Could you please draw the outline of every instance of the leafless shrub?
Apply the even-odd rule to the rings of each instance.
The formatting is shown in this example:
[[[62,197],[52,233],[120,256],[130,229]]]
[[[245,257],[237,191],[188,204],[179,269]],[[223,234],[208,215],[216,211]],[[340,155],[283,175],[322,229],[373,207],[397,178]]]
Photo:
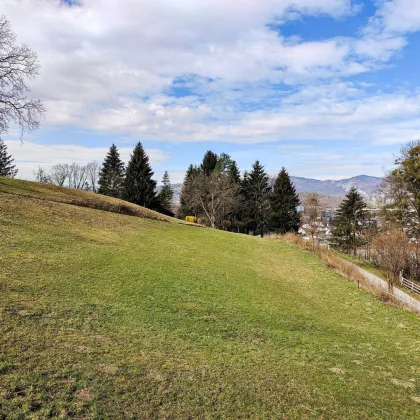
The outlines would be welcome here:
[[[34,177],[36,182],[45,183],[51,183],[50,175],[48,173],[45,169],[40,166],[33,172]]]
[[[396,278],[405,265],[409,248],[409,241],[406,235],[402,232],[394,230],[386,234],[381,234],[375,238],[372,244],[372,258],[379,266],[386,270],[388,280],[390,287],[392,287]]]

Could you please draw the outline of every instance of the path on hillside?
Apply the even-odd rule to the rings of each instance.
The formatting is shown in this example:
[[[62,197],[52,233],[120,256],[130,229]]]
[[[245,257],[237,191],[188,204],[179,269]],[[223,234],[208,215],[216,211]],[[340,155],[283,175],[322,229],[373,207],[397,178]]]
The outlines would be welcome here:
[[[342,259],[340,259],[343,263],[349,266],[353,267],[361,274],[372,284],[380,288],[385,290],[387,292],[389,291],[389,287],[387,282],[381,278],[375,275],[353,263],[347,261]],[[393,293],[396,298],[405,303],[416,310],[420,311],[420,301],[414,298],[408,294],[401,290],[393,286]]]

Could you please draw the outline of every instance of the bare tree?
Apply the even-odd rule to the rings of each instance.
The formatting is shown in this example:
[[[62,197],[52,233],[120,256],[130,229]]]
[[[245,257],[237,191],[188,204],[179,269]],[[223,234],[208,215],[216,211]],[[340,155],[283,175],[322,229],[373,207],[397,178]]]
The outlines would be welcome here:
[[[306,225],[308,225],[308,231],[311,236],[313,249],[315,247],[315,239],[317,235],[319,228],[319,217],[320,219],[322,209],[323,209],[319,195],[316,193],[309,193],[306,197],[304,203],[304,220]]]
[[[15,44],[16,37],[11,28],[10,22],[4,16],[0,16],[0,134],[7,133],[11,123],[16,123],[20,128],[23,135],[23,131],[31,131],[38,128],[40,119],[43,115],[45,111],[42,103],[38,100],[34,100],[27,97],[27,94],[30,90],[26,84],[27,80],[34,79],[38,74],[40,68],[37,55],[28,46],[24,45],[19,46]]]
[[[195,208],[199,209],[202,216],[208,220],[210,226],[213,228],[220,224],[224,216],[232,211],[235,205],[235,199],[237,195],[236,186],[229,175],[215,171],[208,175],[200,173],[192,177],[188,187],[190,190],[191,203]]]
[[[48,173],[45,169],[40,166],[38,166],[37,170],[33,171],[33,174],[36,182],[45,183],[51,183],[50,175]]]
[[[52,183],[59,186],[63,186],[66,181],[68,177],[70,172],[70,168],[68,164],[57,164],[52,167],[50,172],[50,176]]]
[[[99,162],[95,161],[90,161],[86,166],[87,178],[87,182],[89,185],[89,190],[95,193],[97,193],[98,187],[98,181],[100,165]]]
[[[80,189],[88,189],[88,175],[86,167],[73,162],[69,167],[69,171],[67,180],[69,188]]]
[[[409,246],[409,241],[406,235],[400,231],[394,230],[386,234],[381,234],[374,239],[372,243],[372,256],[374,261],[380,266],[386,270],[389,286],[392,287],[395,279],[398,275],[400,270],[404,268],[406,262]]]
[[[406,260],[407,260],[406,271],[408,275],[412,280],[419,281],[420,279],[420,241],[416,240],[411,243],[408,249]]]

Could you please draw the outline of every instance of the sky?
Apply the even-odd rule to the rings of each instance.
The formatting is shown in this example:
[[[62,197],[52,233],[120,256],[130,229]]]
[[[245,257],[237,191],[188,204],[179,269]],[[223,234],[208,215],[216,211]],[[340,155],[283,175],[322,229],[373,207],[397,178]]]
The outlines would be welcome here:
[[[19,43],[26,43],[38,54],[41,67],[39,76],[30,83],[32,97],[42,99],[47,111],[40,129],[24,136],[22,142],[16,129],[2,136],[14,158],[21,178],[30,179],[38,165],[47,169],[55,163],[102,161],[112,143],[117,144],[123,159],[127,160],[135,144],[141,141],[148,152],[157,180],[167,169],[173,183],[181,182],[188,164],[198,164],[207,150],[229,153],[244,171],[258,158],[271,175],[285,166],[291,175],[322,179],[340,179],[362,174],[380,176],[390,168],[401,145],[420,138],[420,79],[417,75],[420,62],[420,0],[47,0],[0,0],[0,10],[10,21]]]

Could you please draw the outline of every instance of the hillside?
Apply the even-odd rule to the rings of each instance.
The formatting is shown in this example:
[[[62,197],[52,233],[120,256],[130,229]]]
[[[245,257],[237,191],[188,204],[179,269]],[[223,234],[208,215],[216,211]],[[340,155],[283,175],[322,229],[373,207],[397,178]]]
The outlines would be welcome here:
[[[166,216],[146,208],[118,199],[84,191],[61,187],[54,185],[0,177],[0,192],[6,195],[12,195],[16,198],[30,198],[46,202],[68,204],[81,207],[85,207],[109,212],[134,216],[142,218],[158,220],[178,224],[190,224],[184,221]]]
[[[137,216],[143,211],[147,218],[115,213],[80,204],[79,192],[27,182],[0,179],[0,418],[276,418],[420,418],[420,320],[416,316],[380,302],[372,295],[358,289],[311,255],[287,243],[234,234],[177,223],[164,223],[148,211],[137,208]],[[83,202],[96,203],[106,198],[83,192]]]

